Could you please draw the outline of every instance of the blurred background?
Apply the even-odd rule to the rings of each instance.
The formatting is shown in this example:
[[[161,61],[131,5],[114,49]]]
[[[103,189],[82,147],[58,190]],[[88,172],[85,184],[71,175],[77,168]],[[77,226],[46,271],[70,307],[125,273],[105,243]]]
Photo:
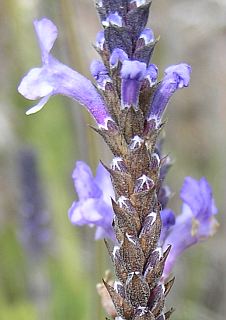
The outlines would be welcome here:
[[[75,197],[71,175],[76,160],[86,160],[94,171],[100,158],[108,163],[112,158],[102,140],[86,124],[92,124],[92,120],[80,106],[66,98],[57,96],[51,99],[43,111],[33,116],[25,117],[25,111],[33,104],[17,94],[17,86],[22,76],[32,67],[40,65],[40,54],[32,23],[33,19],[46,16],[52,19],[59,28],[59,36],[53,52],[58,59],[90,77],[89,64],[97,55],[91,46],[100,27],[92,0],[0,0],[0,216],[0,320],[73,319],[78,320],[105,319],[96,290],[96,283],[100,282],[105,270],[111,266],[102,241],[94,242],[94,232],[90,229],[73,227],[68,220],[67,211]],[[208,241],[188,250],[180,259],[174,271],[176,281],[167,303],[176,308],[173,320],[211,319],[224,320],[226,312],[226,225],[225,221],[226,205],[226,58],[226,0],[153,0],[149,26],[153,28],[156,36],[162,35],[152,61],[159,66],[161,76],[167,65],[186,61],[191,64],[193,69],[191,85],[188,89],[179,91],[172,99],[168,108],[165,150],[176,161],[167,180],[175,194],[170,204],[179,214],[181,205],[178,195],[184,176],[189,175],[199,178],[205,175],[212,185],[219,212],[220,227],[216,235]]]

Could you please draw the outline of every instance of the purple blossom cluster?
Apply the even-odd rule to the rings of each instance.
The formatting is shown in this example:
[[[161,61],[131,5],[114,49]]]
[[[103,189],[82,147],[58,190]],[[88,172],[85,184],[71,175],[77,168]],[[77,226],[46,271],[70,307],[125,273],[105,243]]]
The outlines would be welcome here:
[[[24,77],[19,85],[18,90],[22,95],[28,99],[33,100],[40,99],[39,103],[27,111],[28,115],[40,111],[48,101],[51,96],[59,94],[67,96],[77,101],[82,105],[84,105],[94,118],[100,128],[107,128],[108,120],[114,122],[101,95],[92,82],[76,71],[61,63],[50,53],[58,34],[57,27],[47,18],[33,21],[41,52],[42,66],[31,69]],[[152,86],[156,84],[158,75],[158,68],[153,64],[147,65],[147,63],[135,59],[131,60],[123,49],[114,48],[109,60],[110,67],[114,69],[121,63],[121,109],[132,107],[136,110],[138,106],[138,100],[141,86],[147,85]],[[184,63],[173,65],[167,68],[163,80],[159,82],[149,108],[147,119],[149,120],[153,118],[159,121],[163,114],[170,98],[176,90],[188,86],[190,79],[191,67]],[[106,85],[112,81],[104,64],[100,61],[92,61],[90,69],[99,89],[105,89]],[[140,35],[140,39],[146,43],[151,43],[155,40],[151,29],[145,28]],[[99,49],[103,48],[104,44],[104,35],[101,31],[97,36],[96,44]],[[110,15],[105,23],[119,23],[117,15]]]
[[[154,88],[154,92],[148,105],[145,119],[147,123],[155,122],[156,126],[160,125],[163,114],[172,95],[178,90],[189,85],[191,71],[191,67],[185,63],[170,66],[165,69],[163,80],[158,81],[158,69],[156,65],[148,64],[154,47],[155,39],[153,32],[150,28],[145,28],[147,17],[144,17],[144,22],[140,19],[141,26],[135,21],[130,27],[132,36],[122,32],[118,38],[116,33],[108,34],[112,28],[106,28],[110,26],[115,26],[117,30],[124,26],[124,7],[119,5],[119,1],[110,1],[112,9],[106,14],[101,11],[103,5],[102,1],[98,1],[98,7],[102,25],[108,32],[100,31],[96,38],[96,47],[101,53],[105,48],[107,39],[110,53],[105,64],[97,59],[91,63],[90,70],[95,81],[95,85],[81,74],[58,61],[50,52],[58,34],[56,26],[48,19],[35,20],[34,25],[41,52],[42,63],[41,67],[31,69],[23,78],[18,89],[21,94],[27,98],[33,100],[40,99],[36,105],[27,111],[27,114],[32,114],[42,109],[51,96],[59,94],[70,97],[86,107],[95,120],[100,130],[109,130],[109,124],[116,123],[113,115],[109,111],[102,93],[112,92],[112,79],[109,73],[109,69],[113,72],[119,70],[120,80],[120,110],[133,108],[135,112],[139,110],[139,98],[142,90]],[[214,234],[217,224],[215,217],[217,210],[214,203],[211,187],[205,178],[198,180],[188,177],[184,181],[180,195],[183,202],[180,214],[176,216],[173,211],[166,206],[170,195],[168,187],[164,185],[160,190],[158,196],[162,208],[161,212],[162,228],[159,246],[164,250],[170,245],[172,246],[164,268],[164,277],[168,276],[172,269],[178,256],[188,247]],[[89,166],[80,160],[76,165],[73,174],[74,185],[79,199],[73,203],[69,211],[69,217],[72,223],[79,226],[85,225],[96,226],[96,239],[107,237],[116,241],[112,227],[114,213],[112,208],[111,199],[115,197],[109,174],[104,167],[100,164],[94,177]],[[134,136],[131,143],[130,148],[135,148],[143,143],[142,139],[138,136]],[[129,6],[142,7],[146,1],[125,1]],[[120,158],[113,158],[112,168],[120,170]],[[167,170],[167,164],[161,167],[163,179]],[[153,162],[161,160],[156,152],[156,157]],[[136,41],[136,47],[132,50],[134,37]],[[148,184],[147,179],[140,182]],[[107,63],[110,68],[105,68]],[[118,40],[124,38],[124,42]],[[113,10],[115,5],[117,10]],[[109,40],[112,36],[114,40]]]

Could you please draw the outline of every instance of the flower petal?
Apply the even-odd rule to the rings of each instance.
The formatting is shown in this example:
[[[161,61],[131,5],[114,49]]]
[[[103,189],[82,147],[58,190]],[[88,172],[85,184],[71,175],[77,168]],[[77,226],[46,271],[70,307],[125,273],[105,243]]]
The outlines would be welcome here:
[[[111,203],[111,193],[113,193],[113,189],[110,178],[109,174],[102,164],[98,164],[97,173],[95,179],[92,174],[91,170],[88,165],[81,161],[78,161],[72,176],[73,176],[76,191],[79,197],[79,200],[74,202],[68,212],[69,218],[73,224],[80,226],[82,225],[97,226],[98,228],[96,235],[97,239],[102,236],[108,237],[114,240],[114,236],[112,226],[113,215],[113,211]]]
[[[102,191],[101,190],[95,182],[92,172],[90,168],[85,162],[81,161],[77,161],[76,164],[75,168],[72,175],[73,180],[76,191],[79,197],[79,199],[83,200],[91,198],[98,198],[102,195]]]
[[[105,88],[106,84],[112,82],[107,69],[103,63],[101,61],[97,60],[93,60],[90,66],[90,70],[92,75],[96,81],[99,89],[105,90]]]
[[[95,238],[95,240],[103,239],[104,238],[108,238],[113,240],[113,242],[116,242],[115,235],[113,231],[113,229],[111,226],[109,229],[98,226],[96,229]]]
[[[158,75],[158,69],[156,65],[152,64],[150,64],[147,69],[146,73],[146,77],[149,81],[150,86],[152,86],[156,83]]]
[[[117,49],[114,49],[110,57],[109,63],[110,63],[111,68],[114,68],[118,66],[119,62],[121,62],[121,63],[126,60],[128,60],[128,56],[126,52],[123,50],[119,48],[115,48]]]
[[[34,68],[29,71],[24,77],[21,82],[18,88],[19,93],[28,99],[33,100],[44,97],[50,94],[54,89],[52,85],[50,83],[48,79],[48,71],[47,69],[43,67],[44,68]]]
[[[162,210],[161,213],[161,217],[163,228],[167,229],[167,230],[172,226],[175,224],[175,216],[174,212],[170,209],[167,208],[167,209]]]
[[[174,212],[170,209],[166,208],[167,209],[163,209],[160,214],[161,214],[162,228],[160,238],[160,244],[161,246],[164,242],[172,226],[174,226],[175,222],[175,216]]]
[[[179,255],[187,248],[211,236],[215,233],[218,224],[214,216],[216,209],[213,205],[212,191],[210,186],[205,178],[203,178],[198,181],[190,177],[186,177],[181,190],[181,197],[184,201],[182,208],[182,213],[176,218],[176,222],[164,242],[164,249],[166,249],[169,244],[172,246],[170,253],[166,261],[164,272],[165,277],[169,275]]]
[[[26,111],[26,115],[34,114],[35,113],[41,110],[48,101],[51,96],[51,95],[52,94],[48,95],[42,98],[37,105],[33,106],[33,107]]]
[[[110,207],[111,205],[111,198],[115,199],[114,198],[114,192],[111,180],[110,175],[108,172],[100,162],[99,164],[96,171],[96,176],[94,179],[95,182],[102,192],[104,201],[109,204]]]
[[[36,20],[34,21],[34,25],[36,33],[38,38],[39,44],[41,50],[42,58],[43,63],[47,63],[48,59],[48,55],[53,46],[58,34],[58,32],[57,28],[53,22],[46,18],[42,18],[44,19]]]
[[[98,205],[97,207],[98,200],[94,199],[88,199],[85,201],[74,202],[69,210],[69,217],[72,223],[79,226],[87,224],[97,224],[98,222],[102,220],[102,218],[101,214],[97,211]]]
[[[122,64],[121,73],[122,82],[121,83],[121,108],[124,109],[133,106],[135,110],[137,110],[138,102],[139,95],[142,82],[142,81],[146,75],[146,64],[142,62],[138,61],[124,60]]]
[[[139,39],[143,39],[145,43],[145,45],[149,45],[147,44],[154,42],[155,38],[154,35],[153,30],[149,28],[145,28],[141,33],[139,37]]]
[[[104,48],[105,39],[104,35],[104,31],[102,30],[98,32],[96,36],[96,47],[101,50],[105,49]]]
[[[171,97],[176,90],[188,86],[190,79],[191,67],[184,63],[182,63],[177,65],[173,65],[169,67],[165,70],[165,76],[163,80],[159,84],[157,87],[152,99],[148,116],[148,119],[157,118],[155,119],[160,120],[166,108],[168,102]]]
[[[186,177],[183,184],[180,195],[182,200],[190,207],[193,215],[198,219],[202,219],[202,217],[208,218],[214,214],[216,214],[217,210],[214,203],[212,195],[212,190],[209,184],[205,178],[204,177],[199,180],[199,181],[194,179],[191,177]]]
[[[123,22],[122,17],[117,13],[119,12],[114,12],[116,13],[111,13],[107,16],[106,20],[104,20],[102,21],[102,25],[105,27],[109,27],[110,24],[113,25],[120,27],[122,27]]]

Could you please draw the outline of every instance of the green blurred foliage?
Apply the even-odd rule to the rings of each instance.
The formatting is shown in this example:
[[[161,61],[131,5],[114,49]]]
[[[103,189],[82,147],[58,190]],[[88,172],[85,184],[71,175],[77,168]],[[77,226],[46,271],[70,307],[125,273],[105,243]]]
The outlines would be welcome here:
[[[25,116],[26,107],[32,104],[17,93],[16,88],[22,75],[30,68],[40,63],[39,51],[32,26],[32,19],[48,15],[59,27],[59,36],[54,53],[62,61],[88,76],[88,65],[96,55],[91,45],[99,28],[92,0],[34,0],[1,0],[0,5],[0,64],[1,68],[0,85],[0,286],[0,320],[67,319],[87,320],[104,318],[95,287],[97,282],[101,281],[105,269],[109,267],[109,261],[103,243],[93,241],[93,231],[87,228],[79,229],[72,226],[67,217],[67,211],[75,197],[71,176],[75,160],[84,159],[94,170],[100,157],[105,161],[109,161],[110,155],[101,139],[86,125],[93,122],[83,109],[66,98],[53,97],[42,112],[30,117]],[[226,228],[223,216],[226,207],[224,196],[226,191],[225,140],[226,65],[225,60],[226,7],[223,0],[202,0],[198,2],[182,0],[154,0],[151,23],[156,35],[161,34],[161,40],[154,56],[154,62],[158,64],[162,73],[165,66],[182,60],[191,63],[193,67],[191,88],[179,93],[172,99],[167,115],[169,119],[166,131],[166,149],[176,161],[168,180],[177,195],[184,176],[192,175],[198,178],[205,174],[212,184],[220,212],[221,227],[217,235],[213,239],[190,250],[181,258],[175,270],[176,282],[167,304],[176,306],[174,320],[209,319],[223,320],[225,312],[226,282],[224,236]],[[21,231],[20,218],[20,187],[18,179],[17,153],[26,144],[37,151],[40,176],[46,200],[46,208],[50,216],[51,238],[41,257],[31,256],[22,245],[19,235]],[[179,214],[180,206],[179,197],[173,197],[171,204]]]

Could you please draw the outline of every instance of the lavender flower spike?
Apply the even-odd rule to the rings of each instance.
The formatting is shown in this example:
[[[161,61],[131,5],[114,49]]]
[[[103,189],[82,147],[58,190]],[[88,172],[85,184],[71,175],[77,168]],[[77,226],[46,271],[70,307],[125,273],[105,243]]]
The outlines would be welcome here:
[[[164,79],[160,83],[157,88],[152,99],[149,112],[148,119],[154,118],[160,120],[166,108],[168,102],[171,97],[176,90],[188,86],[190,81],[191,68],[188,64],[182,63],[180,64],[171,66],[166,69]]]
[[[113,198],[114,193],[109,174],[104,167],[100,163],[97,169],[96,176],[97,177],[93,177],[92,172],[88,165],[82,161],[77,161],[75,168],[72,175],[74,181],[75,189],[78,195],[79,200],[74,202],[69,210],[69,218],[73,224],[79,226],[86,225],[93,226],[97,226],[95,238],[98,239],[105,237],[111,238],[113,241],[115,238],[113,232],[112,226],[113,214],[113,210],[111,204],[111,198]]]
[[[96,39],[96,49],[102,60],[92,62],[91,72],[96,81],[98,89],[86,78],[53,58],[50,52],[57,36],[56,26],[46,18],[35,22],[35,29],[38,37],[42,55],[42,67],[33,69],[23,78],[18,90],[29,99],[41,99],[39,103],[27,113],[32,113],[40,110],[52,95],[59,94],[68,96],[86,106],[97,122],[99,126],[109,130],[95,130],[101,135],[115,157],[110,167],[99,165],[95,177],[87,165],[81,161],[77,162],[73,175],[75,188],[78,194],[78,200],[73,203],[69,211],[69,218],[74,225],[97,226],[96,238],[107,237],[113,240],[115,246],[108,245],[108,251],[114,266],[116,281],[114,285],[104,280],[104,285],[115,308],[109,317],[119,320],[165,320],[170,318],[172,311],[164,308],[166,296],[172,287],[173,281],[166,279],[179,255],[188,247],[208,237],[214,233],[217,224],[214,216],[217,211],[214,203],[210,186],[204,178],[199,181],[187,177],[181,192],[183,203],[182,214],[175,218],[174,212],[166,207],[171,192],[164,184],[164,179],[170,165],[168,158],[161,155],[161,143],[159,142],[162,124],[162,117],[170,98],[176,90],[189,86],[191,67],[184,63],[167,67],[163,80],[156,84],[159,69],[150,61],[157,42],[151,29],[146,28],[152,0],[97,0],[96,7],[104,30],[99,32]],[[115,122],[113,127],[107,124],[113,118]]]
[[[19,86],[18,91],[24,96],[29,99],[34,100],[41,98],[41,99],[37,105],[28,110],[26,114],[32,114],[42,109],[52,95],[61,94],[67,96],[77,101],[86,106],[88,110],[96,120],[97,124],[101,127],[107,128],[107,123],[111,118],[104,103],[102,98],[96,90],[91,81],[86,78],[74,70],[61,63],[52,56],[50,52],[57,37],[57,28],[50,20],[43,18],[44,19],[34,21],[34,25],[41,51],[42,63],[42,67],[31,69],[28,73],[22,80]]]
[[[168,236],[165,240],[164,245],[165,249],[170,244],[172,248],[166,262],[164,270],[164,277],[167,277],[171,271],[179,255],[187,248],[213,235],[217,229],[218,223],[214,216],[217,212],[213,197],[211,188],[206,179],[202,177],[199,181],[187,176],[181,190],[181,198],[184,202],[182,208],[182,213],[176,218],[176,222]]]

